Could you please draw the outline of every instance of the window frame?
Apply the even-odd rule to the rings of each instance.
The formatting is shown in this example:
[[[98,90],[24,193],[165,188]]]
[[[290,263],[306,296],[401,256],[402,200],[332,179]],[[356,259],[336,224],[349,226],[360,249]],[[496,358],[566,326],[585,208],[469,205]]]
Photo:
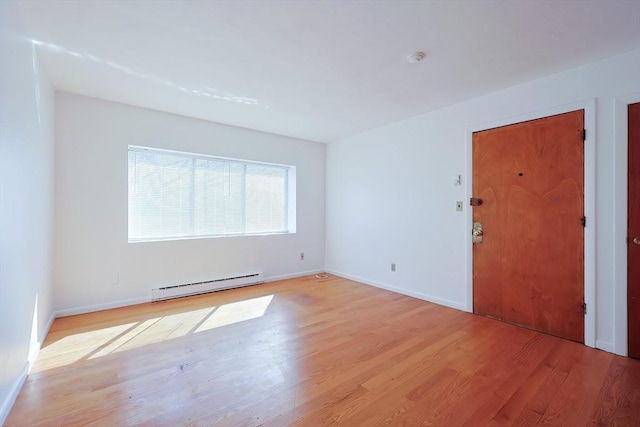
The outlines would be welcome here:
[[[292,165],[234,158],[211,155],[138,145],[128,145],[127,150],[127,235],[128,243],[137,243],[171,241],[199,239],[214,239],[232,237],[246,237],[293,234],[297,233],[296,226],[296,167]],[[285,170],[285,204],[284,221],[287,226],[286,231],[269,231],[249,233],[203,234],[190,234],[161,237],[147,237],[131,238],[129,226],[131,217],[131,198],[129,186],[129,152],[149,152],[167,156],[192,160],[195,166],[195,160],[211,161],[211,160],[242,165],[246,173],[246,165],[269,166]],[[193,224],[196,210],[191,210],[191,223]],[[242,204],[246,204],[246,193],[243,193]],[[195,195],[192,195],[191,205],[195,204]],[[246,220],[246,211],[243,211],[243,224]],[[194,192],[195,183],[192,182],[191,192]],[[194,227],[192,224],[192,232]]]

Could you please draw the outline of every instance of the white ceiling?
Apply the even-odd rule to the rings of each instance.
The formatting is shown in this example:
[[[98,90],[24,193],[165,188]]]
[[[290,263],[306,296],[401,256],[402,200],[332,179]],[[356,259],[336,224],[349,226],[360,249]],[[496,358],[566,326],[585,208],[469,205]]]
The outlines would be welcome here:
[[[321,142],[330,142],[545,75],[640,47],[640,0],[472,1],[322,1],[205,1],[70,1],[34,0],[21,3],[40,57],[56,89],[227,124]],[[426,59],[417,64],[407,63],[406,56],[419,49],[427,53]]]

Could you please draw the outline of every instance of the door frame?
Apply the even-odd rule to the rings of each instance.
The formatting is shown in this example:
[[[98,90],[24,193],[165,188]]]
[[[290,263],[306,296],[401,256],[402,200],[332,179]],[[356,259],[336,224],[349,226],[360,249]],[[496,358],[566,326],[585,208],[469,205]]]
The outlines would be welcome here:
[[[596,329],[596,261],[595,230],[596,220],[595,197],[595,170],[596,158],[595,154],[596,130],[596,99],[585,100],[512,116],[488,122],[479,123],[467,126],[466,133],[466,172],[467,176],[465,188],[466,200],[472,197],[472,174],[473,166],[472,159],[473,133],[494,128],[565,113],[577,110],[584,110],[584,126],[586,130],[586,139],[584,143],[584,214],[587,218],[587,225],[584,231],[584,300],[587,305],[584,327],[584,344],[590,347],[596,347],[595,333]],[[467,280],[465,308],[467,312],[473,312],[473,258],[471,234],[472,230],[472,209],[467,207],[465,217],[466,221],[465,230]]]
[[[614,300],[614,342],[610,351],[623,356],[628,356],[628,343],[627,276],[627,244],[626,240],[627,234],[628,197],[627,193],[628,189],[628,104],[640,102],[640,92],[614,98],[614,210],[614,286],[613,290]]]

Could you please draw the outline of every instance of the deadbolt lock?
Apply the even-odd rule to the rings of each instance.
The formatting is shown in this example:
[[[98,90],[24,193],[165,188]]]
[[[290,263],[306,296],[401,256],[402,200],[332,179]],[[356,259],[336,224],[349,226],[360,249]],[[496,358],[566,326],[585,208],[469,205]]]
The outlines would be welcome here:
[[[482,223],[478,222],[474,222],[473,224],[472,231],[472,241],[474,244],[478,243],[482,243],[483,239],[483,228]]]

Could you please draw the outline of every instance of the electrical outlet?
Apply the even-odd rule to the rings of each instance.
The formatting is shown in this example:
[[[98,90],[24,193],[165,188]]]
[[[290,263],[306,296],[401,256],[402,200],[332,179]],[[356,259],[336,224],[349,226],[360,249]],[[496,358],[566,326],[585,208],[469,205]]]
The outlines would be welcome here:
[[[395,263],[391,263],[391,271],[394,272],[396,271],[396,265]]]
[[[300,255],[300,261],[304,261],[305,257],[305,256],[304,252],[301,252]]]
[[[463,202],[461,201],[456,201],[456,211],[462,211],[463,209]]]

